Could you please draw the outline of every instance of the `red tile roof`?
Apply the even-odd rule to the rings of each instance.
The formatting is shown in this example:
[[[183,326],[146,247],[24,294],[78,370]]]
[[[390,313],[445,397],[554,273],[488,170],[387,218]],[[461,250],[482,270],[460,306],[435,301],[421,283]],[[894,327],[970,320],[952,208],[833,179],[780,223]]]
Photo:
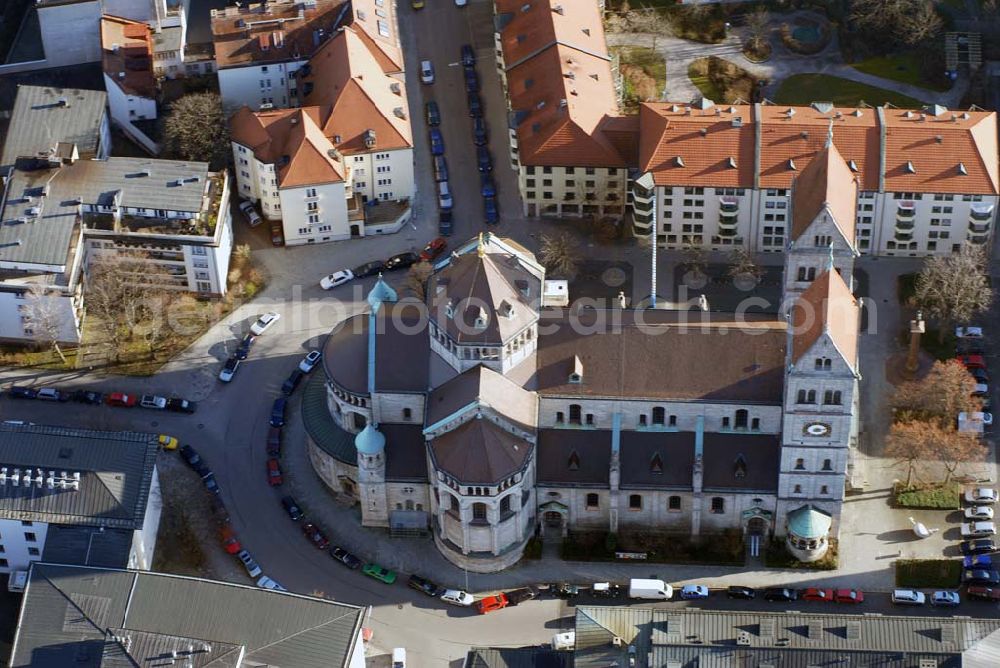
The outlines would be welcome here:
[[[832,144],[822,150],[806,167],[793,185],[791,239],[795,240],[805,231],[821,211],[828,208],[834,223],[849,245],[853,248],[855,239],[855,224],[858,189],[855,176],[841,156],[836,145]]]
[[[858,339],[860,316],[860,308],[843,279],[837,271],[831,270],[823,273],[801,294],[792,310],[792,360],[797,364],[824,333],[828,333],[831,340],[853,369],[857,369]]]
[[[639,166],[642,171],[651,172],[656,185],[683,185],[751,188],[754,184],[754,133],[749,105],[718,105],[703,109],[688,106],[662,103],[646,103],[640,109],[639,122],[640,130]]]

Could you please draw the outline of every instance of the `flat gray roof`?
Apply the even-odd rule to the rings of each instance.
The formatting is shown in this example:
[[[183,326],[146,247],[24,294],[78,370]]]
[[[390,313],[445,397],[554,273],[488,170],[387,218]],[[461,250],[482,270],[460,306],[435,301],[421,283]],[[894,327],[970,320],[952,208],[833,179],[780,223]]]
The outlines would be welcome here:
[[[58,177],[67,193],[72,190],[84,203],[95,204],[121,190],[121,206],[172,211],[198,212],[202,210],[208,175],[208,164],[203,162],[192,162],[143,158],[112,157],[105,160],[84,160],[59,168],[60,173]]]
[[[11,666],[41,668],[135,666],[146,668],[164,665],[164,657],[177,650],[182,663],[198,666],[260,665],[305,668],[331,668],[347,666],[359,637],[366,608],[244,585],[144,571],[117,570],[37,563],[32,566],[12,653]],[[242,665],[235,660],[245,651]]]
[[[158,449],[157,435],[147,433],[98,431],[50,426],[0,424],[0,518],[64,524],[138,529],[142,527]],[[79,473],[78,489],[71,483]],[[32,481],[26,485],[24,481],[29,475]],[[54,477],[53,484],[49,487],[49,477]],[[21,480],[16,485],[15,476]]]
[[[0,262],[14,264],[32,264],[66,266],[72,249],[77,244],[79,232],[78,224],[78,205],[53,178],[56,170],[25,171],[14,169],[8,179],[3,207],[0,211]],[[30,217],[29,223],[21,221],[33,207],[39,207],[39,215]],[[48,196],[43,196],[43,189],[47,184],[50,188]]]
[[[99,145],[101,124],[106,112],[107,96],[105,91],[22,85],[18,90],[0,162],[0,166],[12,166],[18,157],[36,156],[40,152],[46,152],[59,142],[76,143],[81,157],[89,158],[95,156]]]

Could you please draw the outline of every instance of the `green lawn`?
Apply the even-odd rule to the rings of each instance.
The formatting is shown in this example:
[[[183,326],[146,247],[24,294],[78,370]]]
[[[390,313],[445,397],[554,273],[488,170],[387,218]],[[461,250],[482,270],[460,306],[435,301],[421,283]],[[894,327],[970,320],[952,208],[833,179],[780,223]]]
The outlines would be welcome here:
[[[902,483],[898,484],[894,491],[896,507],[931,509],[957,509],[960,505],[960,496],[961,486],[956,482],[951,482],[946,485],[942,484],[923,486],[914,486],[908,489],[904,488]]]
[[[933,587],[954,588],[959,585],[962,567],[962,561],[957,559],[915,559],[911,560],[899,560],[895,561],[896,575],[896,586],[929,588]]]
[[[797,74],[789,77],[783,81],[773,101],[780,104],[807,105],[815,101],[829,101],[838,106],[858,106],[862,101],[872,106],[878,106],[888,102],[900,108],[921,108],[924,103],[911,97],[837,77],[821,74]]]
[[[630,64],[638,66],[648,75],[655,79],[658,91],[662,91],[666,84],[666,63],[664,57],[658,52],[649,47],[623,47],[619,49],[620,57],[620,64]]]
[[[873,57],[852,65],[858,71],[883,78],[934,90],[948,90],[949,86],[936,82],[926,80],[921,73],[921,69],[918,55],[914,51],[884,56]]]

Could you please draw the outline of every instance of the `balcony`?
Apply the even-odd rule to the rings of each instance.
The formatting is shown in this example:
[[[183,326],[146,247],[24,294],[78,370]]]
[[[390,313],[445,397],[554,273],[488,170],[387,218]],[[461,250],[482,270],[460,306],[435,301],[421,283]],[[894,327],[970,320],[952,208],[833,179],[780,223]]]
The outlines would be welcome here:
[[[901,201],[898,205],[896,213],[896,217],[897,221],[902,220],[913,220],[916,213],[915,203],[911,201]]]
[[[968,232],[971,234],[988,234],[990,229],[990,222],[977,222],[970,219],[968,227]]]
[[[897,229],[894,236],[894,239],[899,242],[907,242],[912,241],[913,236],[912,231],[902,231]]]
[[[894,228],[897,235],[902,234],[912,234],[915,224],[913,220],[905,221],[897,219],[894,224]]]
[[[985,243],[989,238],[989,230],[981,232],[976,232],[972,230],[970,225],[970,229],[967,235],[967,239],[970,243],[979,244]]]
[[[729,215],[734,217],[738,214],[739,206],[739,199],[731,196],[723,196],[719,198],[720,206],[720,215]]]
[[[737,234],[737,230],[735,225],[729,226],[728,224],[724,224],[720,219],[720,224],[717,233],[718,236],[723,237],[733,237]]]
[[[984,221],[991,221],[993,214],[993,204],[973,204],[970,208],[970,221],[975,221],[979,222]]]

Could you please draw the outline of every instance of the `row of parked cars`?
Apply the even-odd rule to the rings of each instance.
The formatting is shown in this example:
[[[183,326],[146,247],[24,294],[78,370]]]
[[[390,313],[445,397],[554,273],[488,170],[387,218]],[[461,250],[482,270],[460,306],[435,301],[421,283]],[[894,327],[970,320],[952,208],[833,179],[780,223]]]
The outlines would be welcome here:
[[[384,261],[377,260],[369,262],[353,269],[344,269],[325,276],[320,281],[320,287],[326,290],[338,287],[359,278],[363,278],[397,270],[408,268],[419,262],[432,262],[442,255],[447,247],[447,240],[439,236],[427,244],[420,253],[406,252],[395,255]]]
[[[972,396],[981,401],[980,411],[964,412],[958,414],[958,428],[962,431],[984,432],[991,430],[993,425],[992,406],[989,384],[990,378],[985,357],[985,341],[983,328],[976,326],[956,327],[955,333],[957,340],[955,360],[964,366],[975,382]]]
[[[106,405],[118,407],[132,407],[137,406],[157,410],[165,410],[183,413],[194,413],[197,407],[196,402],[179,397],[166,397],[150,394],[139,395],[119,392],[104,393],[94,390],[82,389],[67,391],[51,387],[37,388],[13,385],[7,391],[7,396],[16,399],[33,399],[45,401],[67,402],[71,401],[91,405]]]

